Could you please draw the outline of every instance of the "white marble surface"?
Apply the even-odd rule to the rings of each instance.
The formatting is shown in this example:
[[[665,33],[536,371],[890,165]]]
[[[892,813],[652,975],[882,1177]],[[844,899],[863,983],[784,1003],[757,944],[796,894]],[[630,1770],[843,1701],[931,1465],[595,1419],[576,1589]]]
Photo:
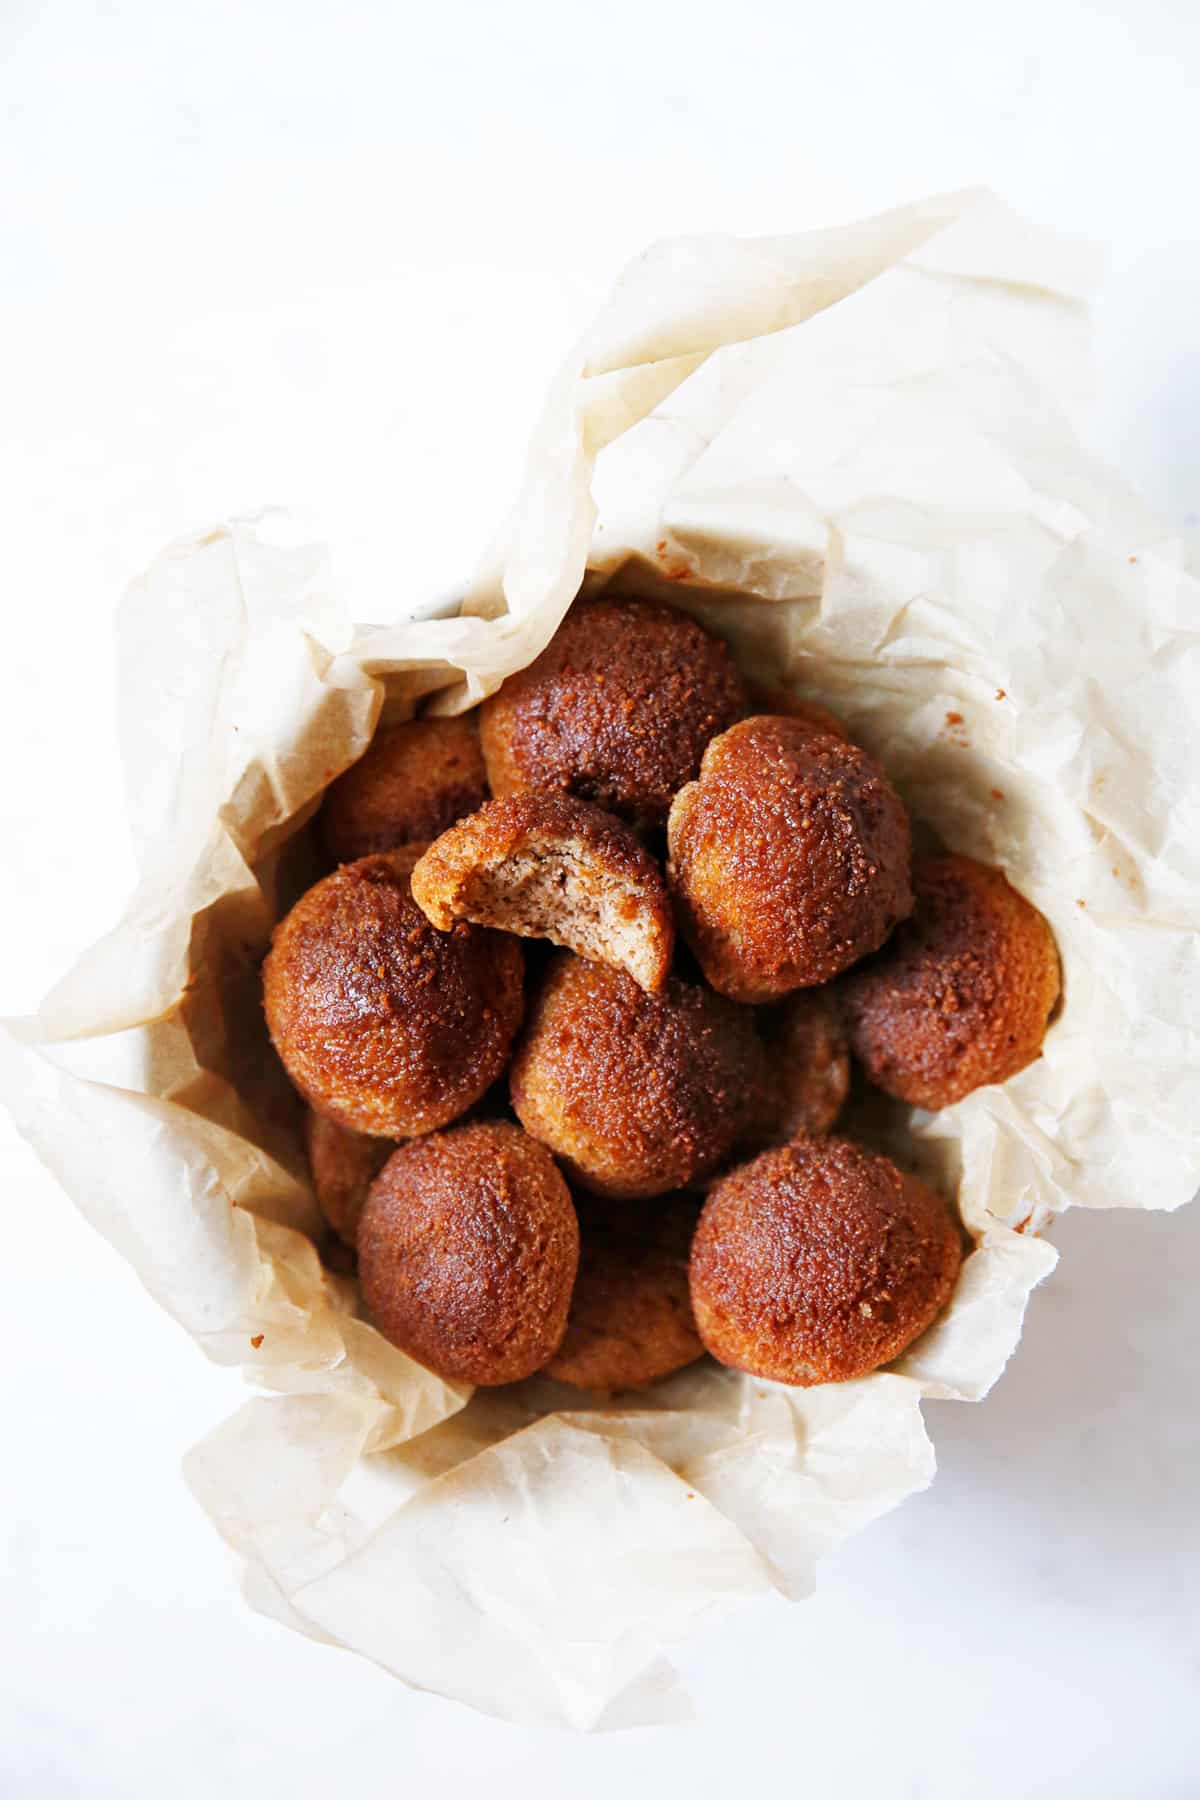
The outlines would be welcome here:
[[[0,414],[4,621],[0,1007],[25,1011],[74,952],[113,919],[130,880],[111,703],[111,610],[122,583],[169,537],[230,510],[278,500],[310,508],[360,617],[382,617],[467,568],[509,490],[544,379],[618,264],[661,230],[773,230],[824,222],[940,187],[987,179],[1040,219],[1080,227],[1111,246],[1111,282],[1098,316],[1097,438],[1180,522],[1196,524],[1200,468],[1199,251],[1195,222],[1197,14],[1181,0],[1022,0],[987,13],[945,1],[811,10],[775,0],[509,4],[152,4],[10,3],[0,14],[4,402]],[[372,1667],[289,1636],[243,1609],[230,1562],[181,1486],[180,1453],[240,1397],[236,1381],[207,1367],[0,1122],[8,1278],[0,1323],[5,1434],[0,1659],[0,1793],[28,1800],[389,1795],[398,1791],[576,1794],[771,1791],[909,1800],[1180,1797],[1197,1792],[1200,1557],[1196,1524],[1199,1208],[1171,1217],[1073,1216],[1058,1231],[1063,1267],[1035,1302],[1019,1358],[985,1406],[929,1408],[942,1466],[935,1488],[859,1538],[830,1565],[813,1602],[753,1608],[687,1652],[699,1723],[588,1740],[509,1728],[396,1686]]]

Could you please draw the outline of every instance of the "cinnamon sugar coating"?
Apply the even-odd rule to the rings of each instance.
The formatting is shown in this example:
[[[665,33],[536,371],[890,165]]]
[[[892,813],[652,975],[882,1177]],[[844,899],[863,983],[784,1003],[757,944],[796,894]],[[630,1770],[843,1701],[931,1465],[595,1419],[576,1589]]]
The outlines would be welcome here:
[[[428,842],[480,805],[487,796],[487,783],[476,713],[451,718],[421,718],[379,730],[361,758],[331,784],[324,797],[317,822],[324,844],[334,862],[345,862],[414,842]]]
[[[881,953],[851,973],[839,987],[854,1053],[872,1083],[899,1099],[932,1110],[954,1103],[979,1086],[1006,1080],[1037,1057],[1062,984],[1055,939],[1044,917],[1009,884],[1002,872],[959,855],[921,860],[914,869],[915,911]]]
[[[763,1378],[801,1386],[852,1379],[893,1360],[929,1326],[951,1297],[962,1258],[960,1230],[940,1195],[884,1158],[840,1137],[802,1135],[789,1145],[765,1153],[726,1176],[710,1193],[693,1240],[689,1280],[697,1325],[705,1346],[718,1360]]]
[[[481,738],[492,792],[502,797],[532,789],[561,789],[634,821],[662,823],[676,791],[695,775],[707,742],[746,712],[746,687],[724,644],[679,610],[638,599],[600,596],[576,601],[546,649],[525,669],[513,674],[481,707]]]
[[[430,1135],[396,1149],[372,1185],[358,1232],[359,1273],[364,1301],[374,1323],[388,1340],[443,1378],[487,1386],[521,1380],[544,1365],[563,1339],[579,1253],[579,1231],[569,1190],[549,1154],[516,1126],[499,1121],[481,1121]]]
[[[308,890],[276,928],[263,971],[264,1003],[270,1035],[293,1083],[316,1110],[353,1131],[404,1139],[441,1127],[467,1110],[503,1071],[522,1013],[522,951],[517,939],[461,922],[444,934],[431,926],[409,894],[412,852],[402,850],[350,862]]]
[[[698,985],[671,978],[661,994],[648,995],[627,975],[558,951],[549,963],[513,1061],[509,1080],[514,1108],[525,1127],[555,1152],[574,1181],[595,1192],[624,1200],[654,1196],[682,1186],[716,1168],[748,1127],[760,1102],[766,1079],[763,1053],[750,1015]]]
[[[760,1002],[827,981],[881,945],[911,909],[911,834],[906,812],[880,765],[862,749],[826,733],[815,733],[800,719],[755,715],[714,739],[705,752],[699,778],[678,793],[670,811],[668,872],[680,926],[714,988],[740,1002]]]

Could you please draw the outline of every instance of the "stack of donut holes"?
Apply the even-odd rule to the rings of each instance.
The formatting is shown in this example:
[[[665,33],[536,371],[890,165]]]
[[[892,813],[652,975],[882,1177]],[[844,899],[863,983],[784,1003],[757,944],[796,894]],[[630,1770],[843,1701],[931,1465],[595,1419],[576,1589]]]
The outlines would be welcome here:
[[[287,1073],[306,1103],[310,1176],[334,1245],[354,1262],[366,1312],[391,1343],[447,1380],[490,1387],[542,1374],[602,1397],[643,1388],[706,1355],[760,1378],[799,1386],[856,1378],[897,1358],[948,1304],[965,1246],[950,1200],[884,1156],[834,1132],[857,1064],[860,1079],[918,1108],[939,1109],[1013,1075],[1038,1056],[1061,990],[1057,949],[1043,916],[996,870],[955,854],[914,860],[908,815],[882,767],[824,707],[748,682],[722,641],[674,607],[603,594],[578,599],[544,651],[467,716],[419,718],[386,728],[327,792],[316,824],[331,867],[278,924],[263,971],[267,1026]]]

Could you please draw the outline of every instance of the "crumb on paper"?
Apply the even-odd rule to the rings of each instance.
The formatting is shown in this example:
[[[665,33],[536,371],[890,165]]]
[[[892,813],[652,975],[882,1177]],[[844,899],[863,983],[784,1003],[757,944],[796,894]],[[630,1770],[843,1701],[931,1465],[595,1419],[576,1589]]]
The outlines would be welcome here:
[[[998,701],[1004,700],[1007,696],[1006,691],[1003,687],[998,687],[995,692],[995,700]]]
[[[672,556],[668,540],[662,539],[656,543],[656,553],[660,561],[662,572],[666,579],[674,581],[687,581],[692,579],[692,571],[688,564]]]
[[[264,1334],[260,1333],[253,1336],[249,1340],[252,1348],[259,1349],[264,1341]]]

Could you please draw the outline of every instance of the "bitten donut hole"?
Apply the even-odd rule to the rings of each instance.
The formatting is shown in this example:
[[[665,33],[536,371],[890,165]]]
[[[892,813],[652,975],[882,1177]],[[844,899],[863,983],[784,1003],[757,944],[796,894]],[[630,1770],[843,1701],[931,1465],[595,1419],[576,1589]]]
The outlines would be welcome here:
[[[413,895],[432,924],[445,931],[457,918],[525,937],[544,938],[582,957],[627,973],[647,992],[660,991],[668,974],[674,940],[673,919],[663,873],[626,824],[600,809],[566,795],[536,793],[492,801],[445,834],[425,854],[413,875]]]
[[[654,919],[646,915],[644,890],[638,882],[598,873],[584,844],[576,839],[548,851],[526,851],[497,866],[480,870],[464,889],[461,905],[473,920],[524,936],[542,937],[587,959],[623,969],[645,989],[658,985],[661,934]]]

